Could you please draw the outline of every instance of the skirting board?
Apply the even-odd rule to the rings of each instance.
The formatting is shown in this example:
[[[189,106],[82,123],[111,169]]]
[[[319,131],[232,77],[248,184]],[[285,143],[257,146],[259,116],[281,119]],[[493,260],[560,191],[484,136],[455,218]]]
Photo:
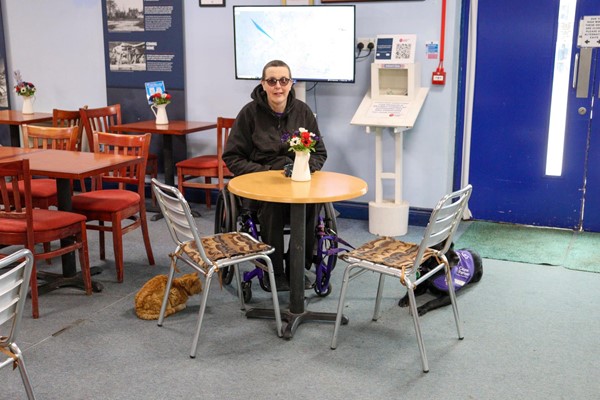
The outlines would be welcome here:
[[[343,201],[339,202],[335,202],[334,205],[335,210],[339,212],[339,217],[343,218],[364,220],[368,220],[369,208],[368,203],[348,201]],[[432,211],[431,209],[415,208],[411,207],[409,210],[409,225],[420,226],[426,226]],[[186,189],[186,199],[192,203],[199,203],[204,204],[204,191],[196,189]],[[213,208],[216,204],[218,196],[218,191],[212,189],[211,194],[211,202]],[[149,191],[147,191],[146,197],[149,198]]]

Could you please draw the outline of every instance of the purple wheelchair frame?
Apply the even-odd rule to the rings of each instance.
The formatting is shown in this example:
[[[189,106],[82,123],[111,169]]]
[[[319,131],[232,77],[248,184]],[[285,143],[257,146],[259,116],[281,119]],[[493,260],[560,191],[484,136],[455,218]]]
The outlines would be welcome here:
[[[355,248],[337,235],[334,210],[332,204],[323,204],[325,217],[319,212],[318,220],[315,229],[315,233],[317,240],[317,248],[312,260],[315,267],[316,280],[313,288],[318,296],[323,297],[328,296],[332,290],[330,282],[331,274],[335,267],[339,253]],[[238,198],[229,192],[226,186],[220,194],[217,203],[215,219],[215,233],[223,232],[229,230],[236,230],[248,233],[259,240],[259,230],[253,218],[252,211],[242,208]],[[264,271],[257,265],[254,269],[244,272],[242,276],[242,288],[245,302],[250,301],[252,294],[251,287],[252,279],[257,278],[262,290],[271,291],[263,282]],[[233,277],[232,271],[225,271],[223,279],[224,284],[229,284]],[[310,264],[307,269],[311,268]]]

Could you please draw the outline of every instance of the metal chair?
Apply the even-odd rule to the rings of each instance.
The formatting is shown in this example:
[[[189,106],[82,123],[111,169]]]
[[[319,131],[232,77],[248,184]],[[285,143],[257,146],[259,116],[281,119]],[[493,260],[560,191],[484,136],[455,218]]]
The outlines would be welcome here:
[[[236,279],[238,294],[242,311],[246,309],[242,293],[238,268],[237,264],[248,261],[254,261],[256,265],[260,265],[268,274],[271,287],[276,289],[273,268],[269,255],[274,251],[272,247],[255,239],[248,234],[239,232],[222,233],[211,236],[201,237],[190,210],[189,205],[179,190],[174,187],[160,183],[157,179],[152,179],[152,187],[172,238],[177,246],[175,251],[171,255],[171,264],[168,276],[166,289],[158,321],[158,326],[162,326],[167,305],[169,293],[178,261],[182,261],[196,271],[205,278],[203,294],[201,300],[196,331],[193,340],[190,357],[195,358],[197,351],[197,347],[211,281],[215,273],[220,274],[221,269],[233,266]],[[272,298],[276,323],[277,336],[282,337],[282,326],[279,303],[276,290],[272,290]]]
[[[463,339],[454,289],[450,273],[451,269],[445,254],[451,246],[453,236],[459,224],[472,190],[471,184],[466,187],[443,197],[434,208],[420,244],[408,243],[388,237],[380,237],[350,252],[340,255],[340,258],[348,263],[344,273],[334,330],[330,349],[336,349],[337,341],[349,281],[367,271],[372,271],[380,274],[374,311],[372,320],[376,321],[380,315],[380,306],[386,274],[398,278],[408,291],[409,303],[421,356],[423,371],[428,373],[429,369],[421,331],[414,292],[418,285],[424,282],[443,268],[446,277],[459,339]],[[424,275],[419,276],[419,266],[431,257],[437,260],[437,266]]]
[[[28,399],[36,399],[28,375],[22,353],[16,342],[27,296],[34,258],[31,252],[25,248],[10,255],[0,259],[0,269],[16,264],[7,272],[0,276],[0,369],[7,366],[18,368],[27,394]],[[8,327],[8,335],[4,336],[6,327]],[[10,325],[2,326],[10,321]]]

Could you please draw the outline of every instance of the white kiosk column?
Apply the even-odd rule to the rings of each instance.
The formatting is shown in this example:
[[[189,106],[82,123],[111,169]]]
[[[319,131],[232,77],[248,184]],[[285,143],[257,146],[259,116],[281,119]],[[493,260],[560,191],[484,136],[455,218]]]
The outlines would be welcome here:
[[[414,64],[414,54],[416,42],[416,35],[385,35],[377,37],[375,61],[371,66],[371,90],[365,95],[350,124],[366,126],[366,133],[375,133],[375,201],[369,202],[369,231],[374,234],[384,236],[401,236],[407,234],[408,226],[409,204],[403,198],[402,188],[403,166],[402,157],[404,132],[413,127],[429,89],[420,87],[420,72],[418,64]],[[394,172],[384,171],[384,130],[389,130],[393,136],[394,144]],[[393,180],[394,188],[394,199],[384,197],[384,180]],[[400,52],[393,49],[408,49],[408,52]]]
[[[383,168],[384,157],[383,150],[383,130],[387,128],[377,127],[367,127],[367,133],[375,132],[375,201],[369,202],[369,231],[374,234],[386,236],[399,236],[407,234],[409,206],[408,202],[403,200],[402,189],[402,184],[403,168],[402,161],[403,135],[404,129],[393,128],[394,142],[394,172],[385,172]],[[394,199],[384,199],[383,188],[384,180],[394,180]]]

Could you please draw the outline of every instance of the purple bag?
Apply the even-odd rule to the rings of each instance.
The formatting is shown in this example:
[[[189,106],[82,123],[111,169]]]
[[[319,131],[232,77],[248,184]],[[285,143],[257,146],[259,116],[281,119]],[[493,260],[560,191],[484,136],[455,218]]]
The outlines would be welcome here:
[[[459,262],[451,270],[451,275],[455,290],[458,291],[471,280],[475,272],[474,261],[470,252],[466,250],[457,250],[455,251],[459,258]],[[445,276],[443,273],[433,279],[433,285],[438,289],[445,292],[448,292],[448,286],[446,282]]]

